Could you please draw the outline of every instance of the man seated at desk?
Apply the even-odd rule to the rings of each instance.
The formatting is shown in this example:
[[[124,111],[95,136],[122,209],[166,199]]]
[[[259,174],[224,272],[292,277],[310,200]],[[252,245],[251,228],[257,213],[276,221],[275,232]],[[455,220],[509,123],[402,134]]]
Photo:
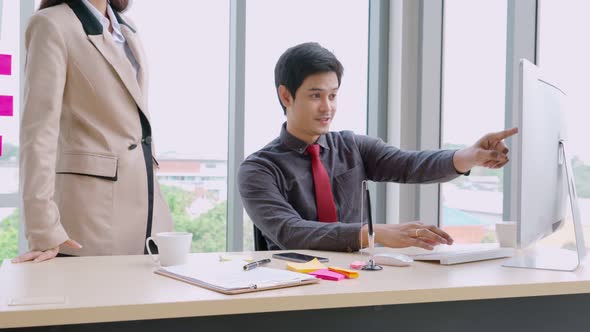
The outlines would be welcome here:
[[[388,181],[403,183],[431,183],[448,181],[468,172],[474,165],[500,169],[508,162],[508,150],[502,140],[516,133],[516,128],[486,135],[470,147],[459,150],[404,151],[384,143],[381,139],[355,134],[350,131],[330,132],[329,128],[337,109],[337,95],[343,72],[343,66],[331,52],[316,43],[305,43],[290,48],[280,56],[275,68],[275,85],[286,119],[281,129],[280,136],[258,151],[249,156],[240,166],[238,177],[240,192],[246,211],[265,237],[269,250],[307,249],[355,252],[368,243],[367,225],[360,220],[361,181],[368,180],[381,182]],[[386,224],[375,225],[375,242],[390,247],[404,247],[413,246],[430,249],[439,244],[453,244],[452,238],[439,228],[417,222],[396,225]]]

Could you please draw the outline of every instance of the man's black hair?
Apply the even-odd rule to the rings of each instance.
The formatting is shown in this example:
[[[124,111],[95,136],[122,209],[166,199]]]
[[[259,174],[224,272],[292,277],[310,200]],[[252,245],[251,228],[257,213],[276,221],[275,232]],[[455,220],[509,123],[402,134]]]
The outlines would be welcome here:
[[[280,57],[275,67],[275,85],[278,93],[278,89],[280,85],[284,85],[288,90],[293,98],[295,98],[296,92],[306,78],[311,75],[319,73],[330,72],[334,72],[337,76],[338,82],[338,86],[340,86],[343,69],[342,65],[332,52],[323,47],[319,44],[314,42],[309,42],[294,46],[286,50]],[[284,112],[286,115],[286,108],[278,97]]]

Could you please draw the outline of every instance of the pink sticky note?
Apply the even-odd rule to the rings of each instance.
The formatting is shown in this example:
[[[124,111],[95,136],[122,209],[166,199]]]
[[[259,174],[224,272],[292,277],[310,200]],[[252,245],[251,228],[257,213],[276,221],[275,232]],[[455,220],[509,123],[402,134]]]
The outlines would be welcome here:
[[[355,261],[351,263],[350,264],[350,268],[359,270],[363,268],[362,267],[366,265],[366,262],[362,261]]]
[[[341,280],[345,278],[345,276],[339,273],[331,271],[327,269],[321,269],[313,272],[308,273],[308,274],[313,275],[320,279],[328,280],[337,281]]]
[[[0,95],[0,116],[13,116],[13,96],[4,96]]]
[[[0,54],[0,75],[11,75],[11,55],[4,54]]]
[[[0,158],[2,155],[2,136],[0,136]]]

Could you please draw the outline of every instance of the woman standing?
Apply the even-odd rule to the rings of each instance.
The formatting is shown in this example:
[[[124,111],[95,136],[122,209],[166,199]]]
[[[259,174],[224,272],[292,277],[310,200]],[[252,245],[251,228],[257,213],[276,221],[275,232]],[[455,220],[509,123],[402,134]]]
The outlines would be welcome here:
[[[127,8],[128,0],[42,0],[39,11],[30,19],[26,33],[25,93],[20,135],[20,162],[22,210],[30,252],[15,258],[14,262],[47,260],[59,255],[108,255],[145,253],[145,239],[153,233],[172,230],[172,219],[154,174],[155,161],[147,99],[147,67],[137,29],[121,12]]]

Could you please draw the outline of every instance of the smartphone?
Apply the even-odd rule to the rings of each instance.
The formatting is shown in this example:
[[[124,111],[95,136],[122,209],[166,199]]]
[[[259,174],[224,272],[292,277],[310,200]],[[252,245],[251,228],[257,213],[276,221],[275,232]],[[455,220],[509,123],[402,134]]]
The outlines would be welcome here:
[[[289,261],[300,262],[304,263],[313,260],[315,257],[319,261],[323,263],[329,262],[329,258],[308,255],[292,252],[286,252],[288,253],[283,253],[273,254],[272,257],[277,259],[281,259]]]

